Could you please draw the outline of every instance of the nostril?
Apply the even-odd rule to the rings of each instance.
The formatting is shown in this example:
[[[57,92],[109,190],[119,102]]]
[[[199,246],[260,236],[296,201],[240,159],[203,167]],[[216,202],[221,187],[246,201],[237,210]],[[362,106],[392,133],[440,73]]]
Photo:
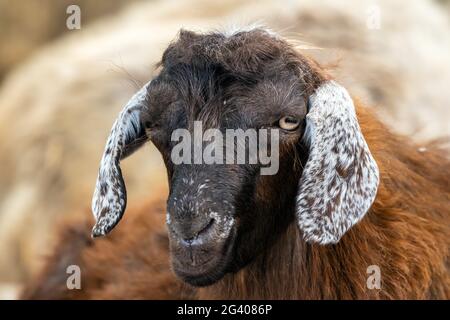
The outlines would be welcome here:
[[[181,241],[183,245],[190,246],[199,240],[199,238],[209,230],[214,224],[215,221],[212,217],[208,222],[201,224],[200,223],[200,227],[196,227],[193,223],[189,229],[190,230],[182,230],[185,232],[175,231],[180,238],[180,242]]]
[[[205,224],[205,226],[199,230],[196,236],[197,236],[197,237],[203,233],[204,233],[214,224],[215,220],[214,218],[211,218],[209,222]]]

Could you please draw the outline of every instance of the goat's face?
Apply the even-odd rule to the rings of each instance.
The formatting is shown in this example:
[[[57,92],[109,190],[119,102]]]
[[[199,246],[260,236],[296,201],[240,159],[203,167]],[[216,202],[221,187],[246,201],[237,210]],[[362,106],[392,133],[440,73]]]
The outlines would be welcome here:
[[[378,181],[378,171],[359,129],[350,99],[344,89],[333,83],[323,85],[326,80],[313,64],[297,53],[283,40],[261,29],[226,36],[218,33],[203,35],[182,31],[178,40],[164,52],[159,75],[149,83],[129,102],[114,126],[103,157],[92,208],[98,221],[93,233],[95,237],[109,232],[121,218],[126,205],[126,193],[118,162],[149,138],[162,154],[168,172],[170,193],[167,204],[167,222],[174,270],[184,280],[195,285],[208,285],[218,280],[227,272],[238,270],[268,246],[296,217],[306,239],[324,244],[337,242],[344,233],[364,215],[374,198]],[[262,175],[263,166],[260,161],[250,162],[251,152],[261,152],[259,143],[253,150],[249,143],[244,143],[246,159],[243,163],[229,163],[225,158],[230,146],[234,156],[238,144],[225,141],[219,146],[216,141],[222,136],[209,136],[210,143],[203,143],[209,129],[216,129],[225,138],[227,129],[255,130],[256,135],[264,131],[271,157],[275,151],[275,171],[268,175]],[[178,139],[173,139],[173,134],[181,129],[192,138],[180,154],[185,161],[174,161],[174,155],[180,155]],[[210,146],[214,146],[214,154],[223,149],[222,162],[205,163],[204,159],[197,159],[195,148],[202,157]],[[325,160],[331,151],[336,159]],[[313,143],[321,143],[320,148],[313,148]],[[345,192],[351,192],[352,196],[347,200]],[[197,141],[196,134],[206,134]],[[316,92],[320,86],[324,92],[320,94]]]

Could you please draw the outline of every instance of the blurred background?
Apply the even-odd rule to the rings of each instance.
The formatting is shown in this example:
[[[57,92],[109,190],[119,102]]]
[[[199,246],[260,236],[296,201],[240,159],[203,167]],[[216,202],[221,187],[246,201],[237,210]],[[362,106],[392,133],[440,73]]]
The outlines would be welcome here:
[[[24,1],[0,0],[0,299],[12,298],[23,283],[36,273],[49,250],[55,224],[62,219],[73,214],[89,214],[90,201],[103,148],[113,121],[124,104],[138,87],[151,77],[163,50],[182,27],[198,31],[223,30],[256,22],[267,26],[296,43],[302,52],[333,68],[335,77],[364,102],[376,109],[382,119],[396,132],[409,136],[419,143],[450,134],[450,0],[408,1],[404,0],[338,1],[290,0],[278,1],[138,0],[30,0]],[[165,184],[165,170],[159,155],[150,143],[143,150],[124,162],[123,167],[131,205]],[[67,20],[74,22],[73,11],[66,12],[69,5],[77,5],[80,10],[79,30],[68,28]]]

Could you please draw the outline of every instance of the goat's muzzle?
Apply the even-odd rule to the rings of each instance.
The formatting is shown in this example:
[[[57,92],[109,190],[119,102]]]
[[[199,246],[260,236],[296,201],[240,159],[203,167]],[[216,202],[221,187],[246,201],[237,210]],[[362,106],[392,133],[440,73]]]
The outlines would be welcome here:
[[[230,259],[233,244],[236,232],[236,226],[232,208],[225,203],[217,201],[208,197],[208,193],[197,193],[198,187],[194,185],[179,192],[175,190],[171,195],[168,202],[167,223],[169,234],[173,268],[176,274],[185,281],[196,286],[202,286],[211,284],[221,278],[226,271],[227,263]]]

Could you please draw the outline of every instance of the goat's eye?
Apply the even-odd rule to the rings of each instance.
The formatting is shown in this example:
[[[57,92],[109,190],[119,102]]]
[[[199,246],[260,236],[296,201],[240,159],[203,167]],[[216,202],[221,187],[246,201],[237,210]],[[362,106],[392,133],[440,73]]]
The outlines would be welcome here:
[[[279,120],[279,127],[285,130],[291,131],[294,130],[298,128],[300,124],[300,120],[296,118],[289,116],[285,116]]]

